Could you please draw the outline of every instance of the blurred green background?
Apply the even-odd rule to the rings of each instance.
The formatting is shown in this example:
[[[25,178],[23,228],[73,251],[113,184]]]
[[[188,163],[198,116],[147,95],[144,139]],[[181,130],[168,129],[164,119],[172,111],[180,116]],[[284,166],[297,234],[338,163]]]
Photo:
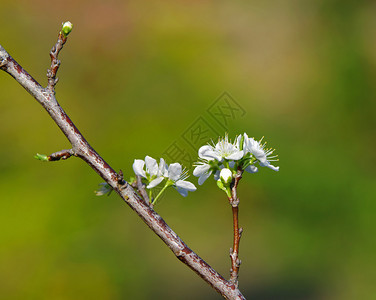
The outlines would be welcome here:
[[[117,170],[122,169],[127,176],[131,176],[133,160],[148,155],[158,158],[175,141],[182,143],[182,135],[200,116],[222,136],[226,130],[208,114],[208,109],[226,90],[246,114],[231,119],[225,127],[231,137],[244,132],[257,138],[263,137],[279,156],[280,173],[263,168],[256,174],[246,174],[240,184],[240,224],[244,229],[240,247],[240,289],[248,299],[266,300],[273,299],[376,299],[375,212],[376,205],[375,150],[376,106],[375,97],[376,43],[376,6],[374,1],[162,1],[1,1],[0,44],[42,84],[46,84],[45,74],[50,62],[49,51],[55,42],[62,21],[70,20],[75,27],[60,57],[62,64],[58,74],[57,99],[95,149]],[[41,107],[8,74],[0,72],[0,191],[0,299],[222,299],[219,295],[176,259],[170,251],[115,194],[108,197],[96,197],[93,192],[102,180],[78,158],[56,163],[42,163],[32,158],[36,152],[48,154],[69,147],[68,142]],[[231,210],[223,193],[216,188],[213,180],[209,180],[187,199],[170,189],[155,209],[189,246],[224,276],[228,278],[230,265],[228,251],[232,243]],[[186,151],[195,157],[195,151],[187,145]]]

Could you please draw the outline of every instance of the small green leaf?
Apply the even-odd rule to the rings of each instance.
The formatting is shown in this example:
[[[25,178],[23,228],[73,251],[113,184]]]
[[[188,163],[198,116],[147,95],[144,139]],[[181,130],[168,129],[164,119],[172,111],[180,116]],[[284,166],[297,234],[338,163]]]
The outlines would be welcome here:
[[[222,181],[220,179],[218,180],[217,181],[217,185],[221,190],[226,191],[226,189]]]
[[[46,155],[37,153],[34,157],[36,159],[43,161],[49,161],[48,156]]]

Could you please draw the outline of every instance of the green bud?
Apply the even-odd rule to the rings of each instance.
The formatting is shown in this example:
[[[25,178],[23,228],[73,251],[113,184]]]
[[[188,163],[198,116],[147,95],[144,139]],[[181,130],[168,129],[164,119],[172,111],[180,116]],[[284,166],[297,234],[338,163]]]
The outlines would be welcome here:
[[[68,22],[63,23],[62,28],[62,33],[66,36],[72,31],[73,25],[71,22],[67,21]]]
[[[48,156],[46,155],[37,153],[34,157],[36,159],[43,161],[49,161]]]

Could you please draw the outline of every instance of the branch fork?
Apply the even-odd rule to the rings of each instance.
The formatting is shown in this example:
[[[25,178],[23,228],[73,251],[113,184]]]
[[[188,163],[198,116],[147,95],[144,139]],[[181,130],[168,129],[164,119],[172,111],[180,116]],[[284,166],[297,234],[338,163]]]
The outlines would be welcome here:
[[[9,74],[37,100],[49,114],[72,145],[72,149],[59,151],[47,157],[49,161],[64,160],[72,156],[79,157],[101,176],[105,182],[115,190],[119,195],[139,216],[146,224],[170,249],[178,259],[184,263],[226,299],[245,299],[238,287],[237,276],[240,263],[238,256],[238,250],[241,231],[238,226],[237,216],[238,206],[238,199],[236,195],[236,188],[241,176],[235,178],[232,196],[232,202],[234,221],[234,245],[231,256],[232,268],[230,281],[225,279],[184,243],[181,239],[153,209],[147,203],[147,194],[139,177],[137,181],[137,188],[140,194],[145,199],[141,199],[132,186],[125,181],[121,172],[116,173],[107,163],[89,144],[56,100],[54,90],[57,83],[56,74],[60,66],[60,62],[57,57],[67,40],[67,35],[73,27],[69,21],[63,25],[63,31],[59,33],[57,42],[50,52],[51,66],[47,73],[48,83],[45,89],[11,57],[0,44],[0,69]],[[65,24],[69,25],[67,31],[64,31]]]

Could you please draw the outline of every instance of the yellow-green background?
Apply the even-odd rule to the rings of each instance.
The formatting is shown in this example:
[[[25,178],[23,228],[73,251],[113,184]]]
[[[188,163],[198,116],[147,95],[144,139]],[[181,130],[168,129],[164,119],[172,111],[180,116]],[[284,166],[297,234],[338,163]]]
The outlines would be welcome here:
[[[280,173],[262,167],[258,174],[246,174],[240,185],[240,223],[244,228],[240,251],[240,289],[248,299],[322,299],[361,300],[376,299],[375,232],[376,219],[375,136],[376,114],[375,83],[376,51],[376,6],[374,1],[134,1],[1,1],[0,44],[44,86],[49,62],[49,50],[55,41],[62,21],[69,20],[74,24],[74,29],[60,57],[62,61],[57,89],[57,98],[90,143],[116,170],[122,169],[127,176],[131,175],[133,159],[149,155],[157,157],[203,113],[223,91],[228,91],[246,112],[245,116],[232,121],[229,128],[230,137],[245,132],[257,138],[264,136],[279,156]],[[55,163],[42,163],[32,158],[35,153],[50,153],[70,147],[65,138],[38,104],[10,77],[2,72],[0,78],[0,299],[220,299],[219,295],[176,259],[169,250],[115,194],[108,197],[96,197],[93,193],[101,179],[78,158]],[[173,190],[169,190],[156,209],[189,246],[227,278],[230,267],[228,253],[232,237],[230,207],[211,179],[186,199]]]

